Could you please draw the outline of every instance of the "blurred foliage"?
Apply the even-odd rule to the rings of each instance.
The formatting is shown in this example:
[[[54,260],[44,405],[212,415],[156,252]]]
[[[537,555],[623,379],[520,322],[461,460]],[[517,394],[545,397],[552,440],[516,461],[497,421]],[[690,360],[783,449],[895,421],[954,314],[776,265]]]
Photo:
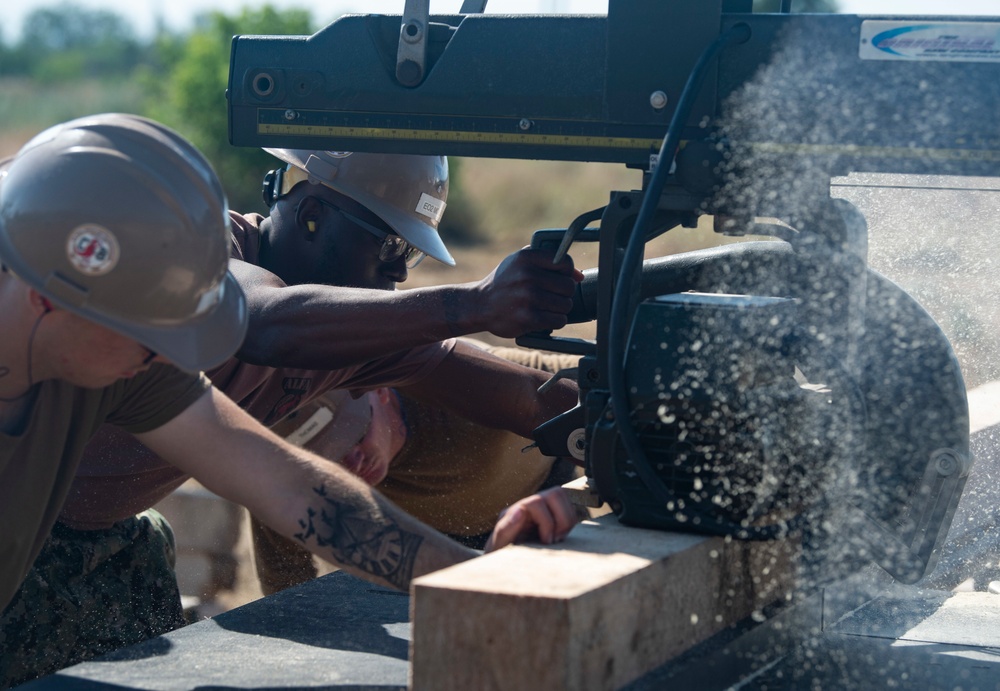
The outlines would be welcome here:
[[[149,97],[146,114],[176,129],[191,140],[213,164],[224,184],[232,208],[241,212],[256,211],[266,213],[260,194],[261,181],[265,172],[279,164],[278,160],[259,149],[229,145],[227,105],[225,96],[228,80],[229,59],[232,37],[238,34],[308,35],[314,31],[308,10],[279,11],[267,5],[258,9],[245,9],[235,16],[212,12],[200,16],[193,31],[183,36],[160,35],[156,41],[159,64],[149,66],[139,75]]]
[[[144,52],[131,26],[122,16],[109,11],[88,9],[67,3],[57,6],[37,9],[26,16],[21,28],[20,39],[12,48],[6,48],[1,70],[6,74],[24,74],[43,82],[67,81],[79,78],[128,74]]]
[[[465,166],[464,159],[456,157],[449,157],[449,189],[446,212],[439,223],[439,233],[448,245],[475,245],[488,240],[484,234],[482,218],[477,205],[469,193],[466,177],[463,173]]]
[[[135,46],[134,33],[126,20],[113,12],[101,10],[92,10],[67,3],[56,7],[36,9],[26,17],[21,30],[21,44],[31,46],[41,54],[78,50],[90,50],[104,46]]]
[[[0,134],[4,139],[11,138],[23,140],[19,144],[42,129],[84,115],[100,112],[123,112],[142,113],[145,95],[140,85],[134,80],[114,80],[82,79],[65,82],[43,83],[24,77],[5,77],[0,79]]]

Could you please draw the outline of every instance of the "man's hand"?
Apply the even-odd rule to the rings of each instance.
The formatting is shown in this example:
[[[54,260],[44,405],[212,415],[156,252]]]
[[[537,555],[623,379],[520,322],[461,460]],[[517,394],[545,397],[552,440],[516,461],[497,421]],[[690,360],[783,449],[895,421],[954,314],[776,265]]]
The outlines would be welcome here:
[[[478,283],[480,310],[484,325],[494,335],[507,338],[520,336],[531,331],[559,329],[567,324],[566,315],[572,307],[572,299],[577,283],[583,280],[583,273],[574,268],[571,258],[566,256],[557,264],[552,263],[551,252],[525,248],[508,256],[486,277]]]
[[[525,248],[508,256],[484,279],[461,284],[429,286],[402,291],[306,284],[289,286],[269,271],[234,258],[230,262],[230,271],[246,294],[251,326],[237,357],[246,363],[276,367],[331,370],[361,365],[398,352],[451,338],[487,331],[501,337],[516,337],[532,331],[557,329],[566,325],[577,283],[583,280],[583,273],[575,269],[569,256],[553,265],[550,252]],[[373,385],[392,385],[397,382],[387,378]]]
[[[551,544],[562,541],[579,521],[580,517],[569,496],[562,488],[556,487],[520,500],[503,511],[484,550],[489,552],[513,543],[529,540],[537,540],[545,544]]]

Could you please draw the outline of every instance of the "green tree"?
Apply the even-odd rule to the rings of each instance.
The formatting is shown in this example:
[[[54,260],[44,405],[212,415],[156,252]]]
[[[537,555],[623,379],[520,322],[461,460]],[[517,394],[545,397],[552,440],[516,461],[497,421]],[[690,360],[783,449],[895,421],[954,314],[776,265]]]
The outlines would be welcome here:
[[[22,55],[17,49],[9,45],[4,41],[0,40],[0,76],[19,75],[25,74],[26,70],[26,66]],[[2,39],[2,32],[0,32],[0,39]]]
[[[38,9],[26,16],[21,28],[21,37],[14,51],[31,76],[42,81],[60,81],[82,77],[121,75],[130,73],[139,60],[142,50],[131,26],[124,18],[110,11],[89,9],[69,3]]]
[[[155,39],[160,64],[147,70],[143,80],[149,98],[148,114],[183,133],[201,150],[212,163],[224,184],[231,206],[238,211],[264,211],[260,195],[260,184],[265,170],[278,165],[277,159],[256,148],[231,146],[228,141],[228,111],[225,93],[227,87],[231,39],[236,34],[305,35],[313,33],[311,14],[306,10],[277,10],[270,5],[257,9],[245,9],[234,17],[215,11],[201,16],[190,34],[178,37],[162,34]]]

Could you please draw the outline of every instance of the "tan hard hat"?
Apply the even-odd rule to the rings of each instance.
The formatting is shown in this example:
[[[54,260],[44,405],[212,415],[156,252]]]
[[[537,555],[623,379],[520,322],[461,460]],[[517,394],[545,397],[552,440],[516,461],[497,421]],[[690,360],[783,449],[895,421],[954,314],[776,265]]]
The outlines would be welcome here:
[[[206,370],[228,359],[240,346],[248,326],[244,293],[227,270],[230,242],[228,211],[222,186],[206,159],[184,138],[162,125],[134,115],[104,114],[80,118],[48,129],[29,141],[0,171],[0,259],[19,278],[63,308],[135,340],[188,371]]]
[[[372,410],[367,394],[355,400],[347,390],[332,390],[316,398],[273,425],[270,429],[291,443],[308,449],[334,462],[339,462],[366,434],[371,424]]]
[[[305,172],[310,182],[324,185],[358,202],[380,218],[409,244],[447,265],[455,266],[455,262],[438,233],[439,222],[446,206],[449,178],[447,157],[435,156],[265,148],[270,153],[295,168]],[[280,196],[305,177],[286,175],[285,183],[275,196]]]

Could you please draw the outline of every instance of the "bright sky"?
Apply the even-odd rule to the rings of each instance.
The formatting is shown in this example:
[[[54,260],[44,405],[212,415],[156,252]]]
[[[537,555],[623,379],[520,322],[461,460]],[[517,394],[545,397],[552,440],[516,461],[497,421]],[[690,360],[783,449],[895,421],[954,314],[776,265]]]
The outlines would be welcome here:
[[[148,35],[155,25],[157,17],[162,17],[167,26],[176,29],[188,29],[192,16],[215,8],[231,14],[248,5],[263,5],[265,1],[243,0],[71,0],[74,4],[113,11],[127,18],[139,34]],[[1000,0],[838,0],[843,12],[859,14],[974,14],[1000,16]],[[280,8],[303,7],[311,8],[313,16],[318,22],[328,22],[347,12],[391,13],[400,14],[405,0],[330,0],[326,2],[310,2],[306,0],[269,0],[270,4]],[[487,0],[487,13],[571,12],[604,14],[607,9],[607,0]],[[23,18],[34,9],[59,5],[62,0],[9,0],[0,16],[0,29],[7,40],[11,40],[19,31]],[[458,12],[462,0],[431,0],[431,12],[438,13]]]

